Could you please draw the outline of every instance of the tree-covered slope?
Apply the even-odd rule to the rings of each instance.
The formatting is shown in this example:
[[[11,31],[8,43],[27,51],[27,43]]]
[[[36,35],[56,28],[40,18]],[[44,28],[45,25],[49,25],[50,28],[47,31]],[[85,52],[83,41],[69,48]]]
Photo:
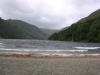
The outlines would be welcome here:
[[[88,17],[82,19],[76,23],[72,24],[71,26],[66,29],[59,31],[61,32],[55,33],[51,36],[48,38],[51,40],[56,40],[67,41],[71,41],[86,42],[100,42],[100,10],[98,10],[96,11],[88,16]]]
[[[47,35],[44,33],[38,28],[37,27],[22,21],[18,20],[4,20],[0,18],[0,36],[1,38],[14,39],[47,39]]]

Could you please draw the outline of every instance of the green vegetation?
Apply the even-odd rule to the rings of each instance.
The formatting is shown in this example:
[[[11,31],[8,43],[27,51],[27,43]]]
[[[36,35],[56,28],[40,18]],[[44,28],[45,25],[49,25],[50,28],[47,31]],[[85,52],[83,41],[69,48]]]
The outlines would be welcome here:
[[[73,24],[69,27],[65,29],[60,31],[60,32],[55,33],[49,37],[50,40],[54,40],[67,41],[71,41],[86,42],[100,42],[100,10],[97,10],[97,11],[93,13],[87,17],[83,19],[82,19],[78,22],[74,24]]]
[[[0,18],[0,38],[13,39],[47,39],[47,34],[44,33],[38,28],[37,27],[27,23],[19,20],[4,20]]]

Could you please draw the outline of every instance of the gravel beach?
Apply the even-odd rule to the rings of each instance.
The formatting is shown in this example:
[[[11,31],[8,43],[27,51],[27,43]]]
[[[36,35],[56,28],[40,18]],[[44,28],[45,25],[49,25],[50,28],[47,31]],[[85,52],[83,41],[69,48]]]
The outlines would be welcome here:
[[[0,57],[0,75],[100,75],[100,59],[98,58],[81,58],[83,59],[79,58],[75,59],[76,58],[68,58],[70,59],[66,58],[62,59],[63,58],[55,59],[48,59],[42,58],[44,59],[27,58],[16,58],[8,57],[10,58],[6,57]]]

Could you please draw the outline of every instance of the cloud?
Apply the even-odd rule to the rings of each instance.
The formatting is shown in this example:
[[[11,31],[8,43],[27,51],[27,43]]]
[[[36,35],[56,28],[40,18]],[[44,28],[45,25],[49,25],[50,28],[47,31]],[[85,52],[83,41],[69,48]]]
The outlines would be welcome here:
[[[17,19],[25,21],[35,25],[41,28],[49,28],[58,29],[68,26],[82,18],[88,15],[92,12],[100,8],[100,0],[0,0],[0,16],[4,18],[5,19],[9,19],[9,18],[13,19]]]

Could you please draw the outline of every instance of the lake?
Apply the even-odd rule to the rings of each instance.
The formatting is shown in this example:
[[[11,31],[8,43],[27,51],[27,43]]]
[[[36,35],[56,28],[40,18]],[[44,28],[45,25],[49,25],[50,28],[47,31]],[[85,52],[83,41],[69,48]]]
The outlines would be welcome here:
[[[71,42],[56,41],[40,40],[24,40],[18,39],[20,40],[16,39],[0,39],[0,54],[22,54],[34,56],[92,56],[90,55],[95,56],[100,56],[100,43],[87,43]]]

